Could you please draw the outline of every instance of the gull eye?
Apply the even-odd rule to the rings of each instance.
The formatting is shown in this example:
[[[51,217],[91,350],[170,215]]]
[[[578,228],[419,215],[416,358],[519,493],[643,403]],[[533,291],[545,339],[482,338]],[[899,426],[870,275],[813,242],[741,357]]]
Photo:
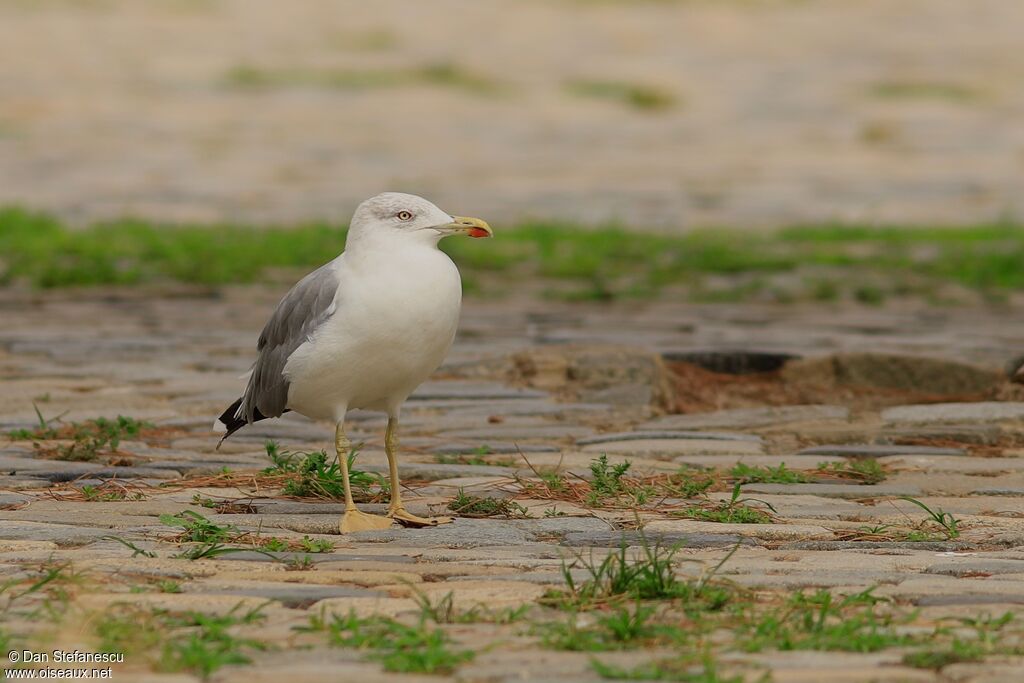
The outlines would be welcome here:
[[[402,210],[395,215],[401,221],[408,221],[412,219],[414,215],[410,211]]]

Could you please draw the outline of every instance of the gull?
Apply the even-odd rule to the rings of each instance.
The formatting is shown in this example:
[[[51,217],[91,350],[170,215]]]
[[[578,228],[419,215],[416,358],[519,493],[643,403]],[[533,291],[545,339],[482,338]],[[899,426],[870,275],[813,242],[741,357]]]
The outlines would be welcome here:
[[[359,204],[350,224],[344,251],[338,257],[304,277],[283,298],[261,332],[257,346],[258,354],[243,395],[224,411],[213,426],[227,437],[246,425],[293,410],[313,420],[332,420],[336,426],[335,447],[343,479],[345,508],[339,524],[341,533],[389,528],[393,521],[416,527],[452,522],[450,517],[424,518],[409,513],[403,505],[397,468],[398,424],[401,407],[411,392],[436,370],[448,353],[456,334],[461,304],[461,279],[456,265],[438,246],[441,239],[451,235],[490,237],[493,231],[483,219],[449,215],[427,200],[415,195],[385,192]],[[345,416],[350,408],[386,412],[385,450],[389,466],[391,498],[387,517],[359,512],[352,499],[347,461],[351,445],[344,431]]]

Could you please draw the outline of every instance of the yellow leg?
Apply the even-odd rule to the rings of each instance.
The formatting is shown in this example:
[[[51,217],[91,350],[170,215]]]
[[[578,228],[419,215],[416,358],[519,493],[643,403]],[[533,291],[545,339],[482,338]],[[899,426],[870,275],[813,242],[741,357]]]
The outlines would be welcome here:
[[[385,441],[385,449],[389,465],[391,490],[391,500],[388,515],[405,526],[416,527],[436,526],[440,524],[451,523],[454,518],[446,517],[423,518],[412,514],[407,511],[402,503],[396,456],[397,448],[397,418],[389,417],[386,430]]]
[[[341,533],[360,531],[388,529],[392,524],[391,518],[361,512],[356,507],[352,498],[349,478],[348,463],[348,456],[351,445],[344,432],[344,422],[338,422],[336,429],[336,451],[342,474],[345,499],[345,510],[340,520],[339,527]]]

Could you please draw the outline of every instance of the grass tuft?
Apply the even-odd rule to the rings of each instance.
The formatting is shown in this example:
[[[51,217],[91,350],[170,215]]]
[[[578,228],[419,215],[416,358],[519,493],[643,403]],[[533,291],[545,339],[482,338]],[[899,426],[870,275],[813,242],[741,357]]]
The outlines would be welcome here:
[[[500,516],[507,518],[524,518],[529,516],[527,508],[511,500],[502,498],[490,498],[468,495],[460,488],[456,497],[447,505],[447,509],[461,516],[479,518]]]
[[[705,503],[693,505],[683,509],[672,511],[673,515],[696,520],[723,523],[756,524],[766,524],[774,522],[770,514],[764,511],[753,507],[748,504],[752,502],[759,503],[775,513],[774,507],[762,500],[750,498],[740,498],[743,481],[737,481],[733,487],[730,499],[716,503]]]
[[[265,443],[266,454],[273,464],[262,472],[271,475],[288,475],[282,490],[284,495],[302,498],[316,498],[336,500],[344,500],[344,484],[340,466],[336,457],[331,460],[325,451],[297,452],[282,450],[273,440]],[[358,453],[356,448],[347,454],[347,463],[352,494],[356,500],[365,501],[373,500],[376,495],[372,490],[375,485],[379,492],[387,491],[387,483],[383,477],[357,469],[355,463]]]
[[[122,439],[138,437],[144,429],[153,428],[152,424],[129,417],[119,415],[114,419],[101,417],[82,422],[62,423],[59,417],[48,419],[44,418],[37,405],[32,403],[40,425],[33,429],[16,429],[7,434],[13,440],[30,440],[41,456],[67,461],[93,461],[103,456],[116,454]],[[48,445],[48,441],[71,441],[65,445],[61,443]]]
[[[729,470],[729,475],[743,484],[750,483],[775,483],[784,484],[809,482],[809,478],[801,472],[787,469],[784,462],[776,467],[749,466],[741,462]]]
[[[886,479],[886,472],[876,458],[859,458],[838,462],[823,462],[818,464],[817,471],[821,473],[845,479],[852,479],[866,485],[877,484]]]

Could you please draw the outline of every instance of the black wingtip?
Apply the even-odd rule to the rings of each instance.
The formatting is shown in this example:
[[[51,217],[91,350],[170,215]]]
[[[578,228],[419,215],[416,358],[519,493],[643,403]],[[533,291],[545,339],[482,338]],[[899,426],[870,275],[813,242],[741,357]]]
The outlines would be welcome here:
[[[226,409],[217,420],[225,426],[226,431],[220,440],[217,446],[217,451],[225,440],[248,423],[244,418],[237,415],[238,411],[243,399],[239,398]]]
[[[250,423],[244,417],[238,416],[239,408],[244,398],[239,398],[226,409],[218,419],[219,422],[225,426],[226,431],[219,441],[215,450],[219,450],[222,443],[229,437],[243,427]],[[269,417],[262,414],[257,407],[255,408],[252,422],[260,421]],[[290,412],[287,408],[284,412]]]

